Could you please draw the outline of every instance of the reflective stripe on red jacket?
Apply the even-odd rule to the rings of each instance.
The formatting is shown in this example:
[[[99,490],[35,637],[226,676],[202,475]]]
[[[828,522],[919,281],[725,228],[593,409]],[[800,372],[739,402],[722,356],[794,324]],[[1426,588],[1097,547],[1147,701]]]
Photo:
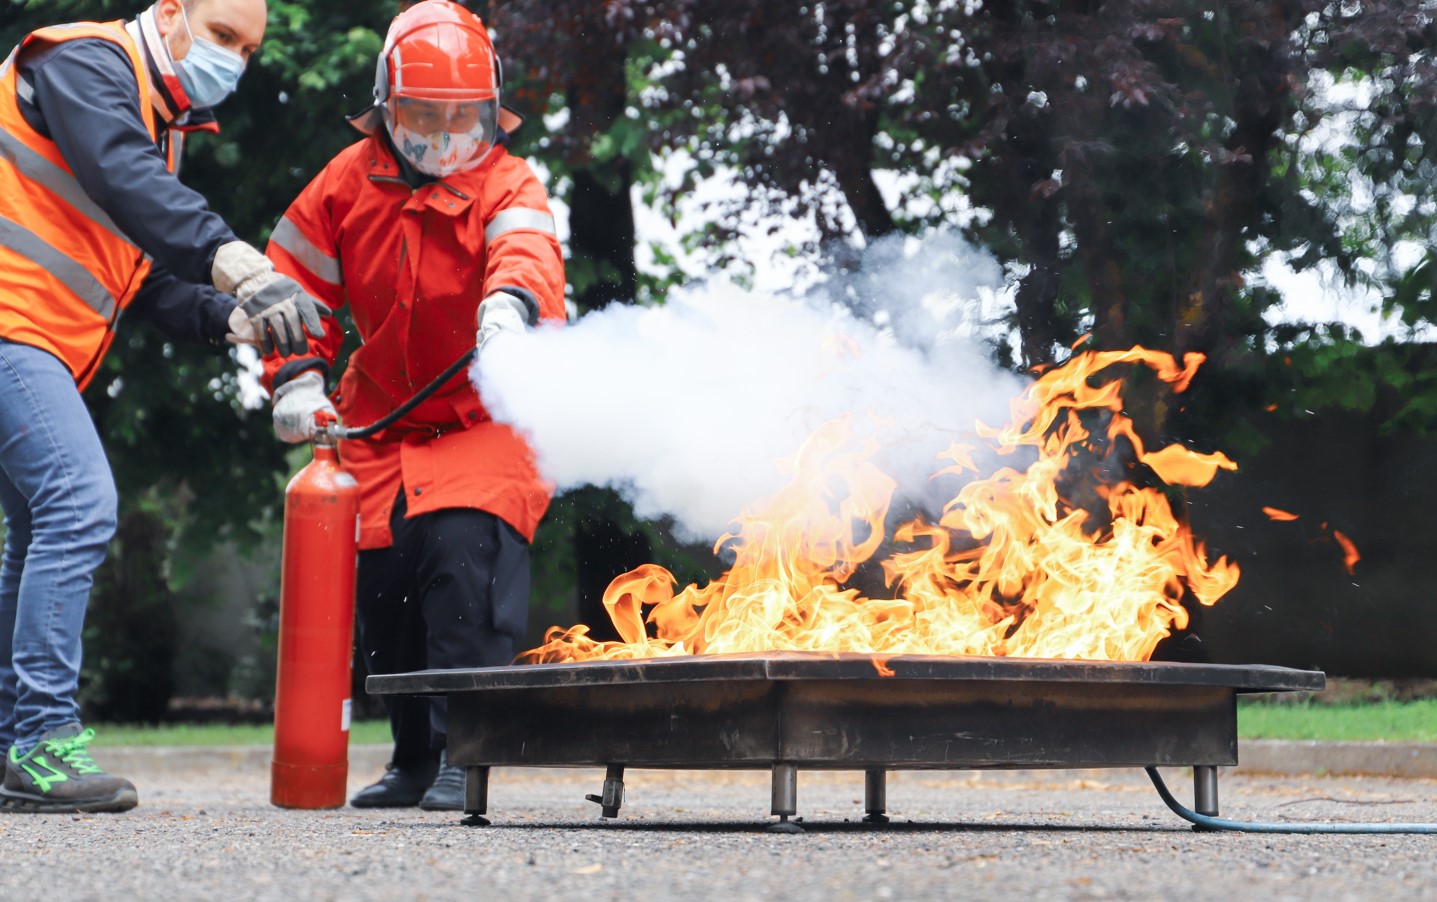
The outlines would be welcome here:
[[[335,309],[347,304],[363,343],[351,356],[333,400],[346,425],[366,426],[393,410],[474,346],[478,305],[487,294],[508,286],[532,294],[545,321],[564,321],[564,268],[546,192],[525,163],[497,146],[477,168],[412,189],[403,179],[382,134],[375,134],[339,153],[294,201],[274,231],[267,252],[280,271],[296,279],[311,294]],[[509,427],[492,421],[464,372],[396,424],[373,438],[341,445],[343,463],[361,484],[361,549],[391,545],[389,518],[402,485],[410,517],[447,508],[483,509],[501,517],[529,540],[547,507],[552,490],[539,475],[527,443]],[[332,365],[345,336],[330,328],[325,338],[312,343],[313,353]],[[273,356],[265,360],[267,388],[288,359]]]

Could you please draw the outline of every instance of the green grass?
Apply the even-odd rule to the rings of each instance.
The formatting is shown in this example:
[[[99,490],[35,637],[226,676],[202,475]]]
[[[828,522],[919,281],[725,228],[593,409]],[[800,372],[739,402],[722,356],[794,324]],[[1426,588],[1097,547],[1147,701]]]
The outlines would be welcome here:
[[[1437,698],[1410,701],[1383,701],[1363,704],[1335,705],[1243,703],[1239,705],[1238,725],[1240,738],[1348,741],[1437,742]]]
[[[100,725],[96,728],[98,744],[112,746],[213,746],[236,745],[271,745],[273,741],[273,726],[268,724],[227,725],[223,724],[175,724],[158,726]],[[355,721],[351,726],[351,744],[387,743],[391,740],[387,720]]]
[[[1248,739],[1265,738],[1333,741],[1366,740],[1437,742],[1437,698],[1412,701],[1384,701],[1350,705],[1276,704],[1245,700],[1240,703],[1238,721],[1240,737]],[[120,746],[185,746],[270,745],[274,737],[270,725],[177,724],[154,727],[102,725],[97,728],[101,745]],[[351,728],[352,744],[388,743],[390,739],[386,720],[356,721]]]

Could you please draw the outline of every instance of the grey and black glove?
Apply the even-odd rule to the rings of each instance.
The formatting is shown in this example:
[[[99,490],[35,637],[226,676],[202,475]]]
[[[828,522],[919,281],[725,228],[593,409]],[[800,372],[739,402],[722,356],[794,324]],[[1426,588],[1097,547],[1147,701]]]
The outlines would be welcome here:
[[[217,289],[234,295],[239,303],[239,308],[249,319],[253,335],[264,354],[276,352],[283,356],[307,353],[309,349],[306,331],[315,338],[324,337],[326,333],[320,317],[333,315],[329,307],[307,294],[297,282],[275,271],[270,260],[245,242],[235,241],[221,246],[216,253],[212,269],[212,280]]]
[[[267,354],[276,351],[283,357],[310,352],[306,333],[318,339],[326,334],[320,317],[332,315],[331,309],[306,293],[298,283],[288,277],[276,274],[278,279],[265,284],[238,305],[249,317],[259,340],[261,349]]]

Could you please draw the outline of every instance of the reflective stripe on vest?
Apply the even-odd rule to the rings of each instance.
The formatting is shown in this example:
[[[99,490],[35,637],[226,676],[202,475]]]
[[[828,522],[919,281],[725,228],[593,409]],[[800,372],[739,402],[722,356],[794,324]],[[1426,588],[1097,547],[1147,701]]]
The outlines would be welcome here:
[[[546,211],[536,209],[515,207],[502,210],[485,227],[485,241],[486,245],[507,232],[518,230],[529,230],[538,231],[553,235],[557,234],[552,215]]]
[[[286,216],[281,219],[270,236],[270,240],[288,253],[318,279],[336,286],[343,284],[339,259],[326,253],[307,239],[293,221]]]
[[[0,129],[0,159],[8,160],[22,175],[52,191],[82,215],[110,233],[115,237],[134,247],[133,242],[114,224],[112,220],[85,192],[74,176],[28,147],[7,131]]]
[[[114,314],[117,302],[113,295],[82,265],[56,249],[39,236],[19,223],[0,217],[0,244],[41,265],[93,310],[108,321]]]

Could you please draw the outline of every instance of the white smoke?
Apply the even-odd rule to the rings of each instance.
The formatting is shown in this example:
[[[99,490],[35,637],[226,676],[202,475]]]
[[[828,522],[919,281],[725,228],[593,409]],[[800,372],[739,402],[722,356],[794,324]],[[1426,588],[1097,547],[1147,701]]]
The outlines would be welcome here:
[[[492,415],[527,434],[543,472],[561,491],[587,484],[619,489],[641,517],[672,516],[681,538],[710,541],[722,534],[740,511],[784,484],[777,463],[791,458],[815,426],[846,413],[871,414],[885,423],[874,427],[883,445],[878,461],[909,497],[922,497],[941,451],[952,442],[971,438],[975,419],[995,424],[1006,420],[1009,400],[1022,391],[1022,381],[995,368],[972,336],[981,313],[980,295],[1002,286],[999,267],[952,236],[937,235],[923,242],[902,239],[870,247],[857,277],[830,280],[824,293],[799,300],[757,295],[728,284],[693,286],[673,293],[662,307],[611,306],[568,326],[501,338],[487,348],[470,373]]]

